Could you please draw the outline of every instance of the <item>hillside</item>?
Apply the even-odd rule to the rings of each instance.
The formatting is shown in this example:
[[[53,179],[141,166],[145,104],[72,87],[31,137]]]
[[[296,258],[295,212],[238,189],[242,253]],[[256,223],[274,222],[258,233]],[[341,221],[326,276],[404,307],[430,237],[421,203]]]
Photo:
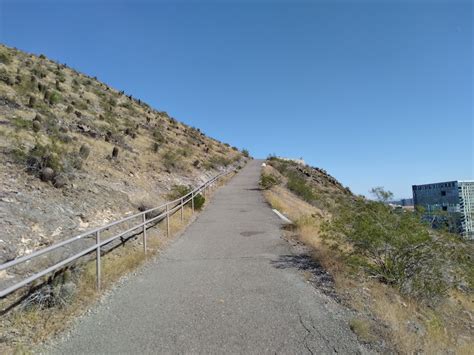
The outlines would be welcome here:
[[[230,165],[237,166],[245,162],[244,154],[235,148],[204,135],[199,129],[188,126],[126,93],[112,88],[67,66],[48,59],[42,55],[37,56],[1,45],[0,50],[0,229],[0,264],[60,239],[129,214],[144,206],[153,206],[163,202],[173,185],[196,185]]]
[[[317,288],[353,310],[355,315],[349,324],[361,341],[380,353],[471,353],[473,334],[472,321],[474,313],[473,304],[474,275],[473,244],[445,231],[434,230],[422,222],[421,214],[393,208],[379,201],[372,201],[353,194],[324,170],[270,156],[262,173],[260,184],[270,205],[288,216],[295,224],[286,230],[286,237],[293,243],[306,248],[310,259],[302,268],[308,273],[307,277]]]

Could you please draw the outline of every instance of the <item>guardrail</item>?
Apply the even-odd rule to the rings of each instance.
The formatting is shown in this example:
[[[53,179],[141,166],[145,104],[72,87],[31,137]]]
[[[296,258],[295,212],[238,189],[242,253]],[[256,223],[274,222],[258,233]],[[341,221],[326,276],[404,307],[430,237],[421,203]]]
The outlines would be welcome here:
[[[44,276],[62,268],[76,260],[92,252],[96,251],[96,280],[97,289],[100,290],[101,280],[101,247],[105,246],[113,241],[123,237],[132,231],[142,230],[143,238],[143,246],[145,255],[147,250],[147,225],[154,222],[166,221],[166,232],[168,237],[170,233],[170,227],[169,218],[180,209],[182,221],[184,206],[190,203],[194,214],[194,197],[202,192],[205,195],[207,189],[211,187],[215,182],[233,171],[233,170],[219,174],[193,190],[187,194],[177,199],[147,210],[107,224],[101,227],[96,228],[66,240],[54,244],[29,254],[12,260],[0,265],[0,271],[2,271],[16,266],[75,242],[91,236],[95,236],[95,244],[83,249],[79,252],[48,267],[39,271],[28,277],[0,291],[0,299]],[[101,232],[115,226],[123,224],[134,219],[138,219],[142,222],[136,224],[124,231],[103,240],[101,238]],[[159,214],[154,216],[157,210]]]

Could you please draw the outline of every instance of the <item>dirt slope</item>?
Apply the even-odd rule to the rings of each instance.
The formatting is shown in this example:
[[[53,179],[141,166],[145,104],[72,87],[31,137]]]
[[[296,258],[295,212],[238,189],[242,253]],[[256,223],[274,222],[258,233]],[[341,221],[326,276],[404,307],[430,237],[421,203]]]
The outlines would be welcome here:
[[[38,56],[0,45],[0,264],[60,239],[137,211],[139,205],[157,206],[163,199],[173,184],[198,184],[230,165],[244,164],[245,158],[237,149],[206,136],[199,130],[179,122],[164,112],[157,111],[145,103],[62,64],[49,60],[42,55]],[[0,279],[10,277],[4,273]]]

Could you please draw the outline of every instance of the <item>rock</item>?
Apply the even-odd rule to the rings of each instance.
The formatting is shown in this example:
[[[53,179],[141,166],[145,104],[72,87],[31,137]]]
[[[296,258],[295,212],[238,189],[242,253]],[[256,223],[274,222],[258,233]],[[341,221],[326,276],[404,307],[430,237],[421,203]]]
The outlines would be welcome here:
[[[66,176],[62,174],[59,174],[55,176],[54,175],[53,182],[54,187],[59,188],[61,188],[67,185],[68,184],[68,180]]]
[[[41,171],[40,176],[41,180],[46,182],[52,180],[55,174],[54,170],[48,167],[41,169]]]

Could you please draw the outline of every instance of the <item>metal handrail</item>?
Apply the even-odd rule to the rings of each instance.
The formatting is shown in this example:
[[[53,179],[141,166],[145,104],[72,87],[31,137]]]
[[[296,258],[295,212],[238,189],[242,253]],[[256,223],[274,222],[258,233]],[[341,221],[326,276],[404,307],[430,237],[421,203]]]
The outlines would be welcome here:
[[[96,250],[96,266],[97,288],[100,289],[100,257],[101,247],[139,228],[143,229],[144,252],[146,253],[146,234],[147,224],[152,222],[166,220],[167,227],[165,227],[169,236],[169,217],[181,209],[181,218],[183,218],[182,210],[191,201],[193,213],[194,211],[194,197],[208,188],[216,181],[232,172],[233,170],[229,171],[220,173],[185,195],[161,205],[141,212],[121,219],[93,229],[66,240],[56,243],[27,255],[9,261],[0,265],[0,271],[10,268],[55,250],[85,237],[96,235],[96,243],[67,258],[20,281],[0,291],[0,298],[3,298],[11,293],[52,272],[59,269],[83,256]],[[112,227],[138,217],[142,217],[142,222],[133,226],[126,230],[110,237],[104,240],[100,240],[100,233]],[[156,216],[147,219],[147,215],[151,212],[164,209],[164,210]]]

